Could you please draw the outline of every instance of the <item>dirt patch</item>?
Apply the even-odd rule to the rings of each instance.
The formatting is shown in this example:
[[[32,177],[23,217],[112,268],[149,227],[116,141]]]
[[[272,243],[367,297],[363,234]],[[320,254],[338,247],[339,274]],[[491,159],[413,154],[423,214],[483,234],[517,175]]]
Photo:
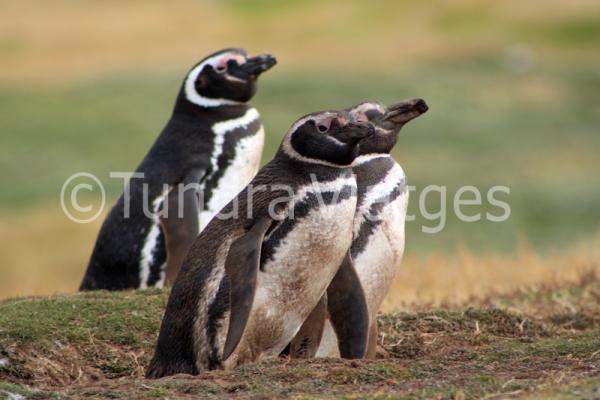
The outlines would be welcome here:
[[[0,396],[10,393],[30,398],[192,398],[200,397],[247,398],[326,397],[351,397],[478,398],[486,396],[527,396],[552,390],[565,394],[592,393],[600,386],[600,332],[598,325],[600,306],[595,296],[600,289],[598,280],[567,287],[543,288],[482,302],[479,307],[428,309],[381,315],[378,321],[380,333],[377,360],[349,360],[327,359],[300,360],[278,359],[245,365],[232,371],[208,371],[197,377],[181,375],[158,380],[145,380],[143,373],[151,355],[157,329],[168,293],[164,291],[80,294],[50,298],[12,300],[0,303]]]

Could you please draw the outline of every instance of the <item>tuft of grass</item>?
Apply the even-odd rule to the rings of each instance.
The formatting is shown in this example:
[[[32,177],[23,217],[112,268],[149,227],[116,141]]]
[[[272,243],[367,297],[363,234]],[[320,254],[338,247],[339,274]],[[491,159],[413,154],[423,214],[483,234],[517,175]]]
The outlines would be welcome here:
[[[83,293],[45,298],[25,298],[0,301],[0,383],[0,390],[26,394],[27,398],[48,398],[58,393],[68,398],[93,397],[97,398],[266,397],[398,398],[479,398],[489,396],[544,394],[559,395],[576,392],[576,382],[585,382],[583,393],[594,393],[590,378],[597,377],[600,342],[600,331],[595,323],[580,324],[578,330],[555,315],[562,301],[576,315],[596,316],[600,312],[596,295],[600,289],[600,280],[588,278],[576,284],[505,295],[495,300],[510,306],[503,308],[491,306],[488,299],[468,307],[421,308],[379,316],[378,360],[311,359],[307,360],[269,359],[245,365],[230,371],[205,371],[197,377],[176,376],[154,381],[143,380],[143,373],[151,355],[168,292],[164,290]],[[558,382],[564,385],[548,391]]]
[[[159,386],[151,386],[147,385],[143,393],[145,397],[146,396],[150,398],[167,398],[173,396],[174,392],[170,389],[165,387]]]
[[[31,396],[32,392],[29,390],[19,385],[7,382],[1,381],[0,379],[0,395],[3,398],[10,398],[11,394],[15,395],[26,396]]]
[[[0,343],[10,340],[20,345],[52,339],[64,343],[83,342],[93,338],[109,342],[115,345],[125,345],[130,346],[144,344],[150,338],[154,337],[159,327],[159,319],[162,315],[168,294],[168,290],[152,289],[143,291],[127,292],[108,292],[102,291],[81,293],[74,295],[63,295],[44,298],[20,298],[7,300],[0,303],[0,324],[3,328],[0,332]]]
[[[35,399],[43,400],[52,400],[56,399],[57,400],[62,398],[59,393],[51,391],[37,391],[29,389],[21,385],[0,380],[0,400],[24,400],[28,399],[37,400]]]

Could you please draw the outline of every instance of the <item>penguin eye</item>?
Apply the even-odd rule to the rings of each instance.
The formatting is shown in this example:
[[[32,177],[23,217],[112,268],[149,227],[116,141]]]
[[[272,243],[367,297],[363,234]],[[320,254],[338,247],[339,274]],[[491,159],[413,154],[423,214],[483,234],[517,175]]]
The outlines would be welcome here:
[[[220,74],[222,74],[226,72],[227,70],[227,65],[225,64],[223,65],[219,65],[215,67],[215,71]]]
[[[326,118],[326,119],[319,121],[315,121],[317,129],[320,133],[324,133],[328,131],[330,128],[332,122],[332,118]]]

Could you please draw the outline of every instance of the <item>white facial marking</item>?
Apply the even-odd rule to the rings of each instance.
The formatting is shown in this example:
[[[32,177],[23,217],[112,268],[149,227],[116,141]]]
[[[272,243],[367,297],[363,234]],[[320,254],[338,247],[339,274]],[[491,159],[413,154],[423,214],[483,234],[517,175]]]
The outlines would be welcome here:
[[[185,95],[188,100],[193,103],[203,107],[216,107],[226,105],[231,105],[242,104],[239,102],[228,99],[219,99],[209,98],[202,96],[196,91],[195,82],[205,66],[210,65],[215,69],[219,66],[221,66],[231,59],[235,59],[239,62],[238,58],[241,57],[242,61],[246,61],[244,57],[237,53],[223,53],[207,59],[203,62],[192,69],[186,79],[184,86]],[[233,79],[233,77],[228,77],[228,79]]]
[[[317,124],[318,121],[337,115],[334,113],[327,112],[317,115],[310,115],[299,120],[292,125],[282,143],[282,149],[290,158],[304,162],[329,166],[337,168],[344,168],[348,166],[340,165],[323,160],[306,157],[297,152],[293,147],[291,143],[291,139],[294,132],[305,123],[312,120]],[[340,145],[344,143],[332,137],[324,134],[323,135],[328,139]]]
[[[148,288],[148,280],[150,273],[150,268],[154,260],[154,253],[156,249],[158,238],[161,232],[160,222],[158,212],[162,204],[165,197],[171,188],[169,187],[164,189],[162,193],[152,201],[153,211],[151,225],[143,245],[141,253],[140,266],[140,284],[139,289],[144,289]],[[156,287],[162,287],[164,277],[164,273],[161,272],[161,279],[157,282]],[[164,263],[160,269],[164,271]]]
[[[361,116],[372,110],[376,110],[382,114],[386,112],[385,108],[382,104],[370,102],[366,102],[358,105],[353,108],[349,113],[352,120],[355,120]]]
[[[320,114],[312,114],[304,117],[295,122],[287,132],[293,132],[297,130],[301,126],[305,123],[312,120],[317,124],[321,121],[337,116],[337,114],[333,112],[324,112]]]
[[[349,112],[350,120],[357,122],[365,122],[369,120],[369,119],[366,115],[367,112],[374,110],[378,111],[381,114],[386,114],[387,110],[385,106],[379,103],[371,102],[367,102],[359,104],[355,107]],[[380,125],[375,125],[375,129],[377,133],[382,134],[389,134],[392,130],[383,129]]]
[[[244,64],[246,60],[245,57],[240,54],[234,53],[226,53],[226,54],[219,58],[217,62],[216,62],[214,66],[217,71],[221,71],[227,68],[227,63],[231,60],[236,60],[239,65]]]

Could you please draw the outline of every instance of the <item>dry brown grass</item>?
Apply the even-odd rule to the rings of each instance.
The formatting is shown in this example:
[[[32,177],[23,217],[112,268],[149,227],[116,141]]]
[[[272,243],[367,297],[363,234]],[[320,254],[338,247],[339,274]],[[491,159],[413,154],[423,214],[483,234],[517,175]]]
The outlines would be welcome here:
[[[543,284],[557,284],[576,281],[589,270],[600,272],[600,237],[569,249],[540,255],[524,243],[515,254],[475,254],[464,248],[452,253],[438,253],[419,255],[408,252],[384,306],[386,312],[414,303],[438,305],[442,303],[461,303],[473,298],[483,298],[495,294],[509,293],[521,288]],[[0,298],[30,295],[42,295],[73,292],[77,289],[88,261],[101,222],[79,225],[68,220],[58,208],[43,208],[21,214],[3,214],[0,219],[0,251],[2,258],[0,269]]]
[[[405,258],[383,307],[384,311],[391,311],[398,308],[402,308],[412,303],[438,305],[445,303],[461,304],[473,299],[480,299],[542,285],[557,285],[579,281],[581,277],[593,272],[600,273],[600,237],[567,249],[540,254],[524,242],[514,254],[475,254],[464,248],[460,248],[453,254],[441,254],[417,255],[409,253]]]
[[[599,379],[598,361],[600,357],[600,281],[590,273],[578,283],[517,292],[496,298],[501,307],[475,301],[470,307],[426,308],[381,315],[379,319],[378,356],[376,360],[346,360],[321,358],[312,360],[270,359],[225,371],[206,371],[195,377],[181,374],[158,380],[144,380],[143,374],[152,354],[158,328],[168,295],[166,290],[111,292],[90,292],[68,295],[0,301],[0,392],[18,393],[29,398],[204,398],[356,398],[360,397],[446,399],[500,398],[538,394],[533,398],[597,398]]]

